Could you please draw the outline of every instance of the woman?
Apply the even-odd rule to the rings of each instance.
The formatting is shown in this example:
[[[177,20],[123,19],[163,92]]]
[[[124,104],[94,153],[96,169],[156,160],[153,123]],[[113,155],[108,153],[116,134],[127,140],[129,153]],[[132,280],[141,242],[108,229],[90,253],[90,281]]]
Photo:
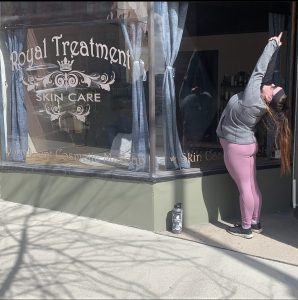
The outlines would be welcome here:
[[[262,198],[256,179],[256,154],[258,150],[257,141],[255,135],[256,126],[263,116],[268,116],[274,121],[276,128],[276,140],[281,150],[281,174],[290,173],[291,132],[286,114],[287,108],[287,99],[283,88],[272,84],[273,72],[278,49],[281,45],[282,32],[277,36],[270,38],[263,52],[256,65],[244,91],[232,96],[222,114],[216,131],[224,151],[224,159],[227,170],[237,185],[240,195],[240,205],[242,224],[236,224],[226,230],[231,234],[236,235],[246,238],[253,238],[252,231],[259,232],[263,231],[260,221]]]

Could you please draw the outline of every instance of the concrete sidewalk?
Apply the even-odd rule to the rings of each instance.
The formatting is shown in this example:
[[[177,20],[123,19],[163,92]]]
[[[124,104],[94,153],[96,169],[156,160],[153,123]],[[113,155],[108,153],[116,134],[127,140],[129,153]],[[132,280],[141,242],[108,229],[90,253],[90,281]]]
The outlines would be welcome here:
[[[162,235],[151,232],[88,218],[13,203],[0,200],[0,283],[0,299],[156,299],[281,299],[298,299],[298,267],[284,263],[276,262],[206,245]]]
[[[238,252],[252,256],[271,260],[283,263],[294,265],[298,267],[298,220],[293,214],[293,209],[288,210],[290,211],[267,214],[262,214],[262,226],[265,230],[260,234],[254,234],[253,240],[245,239],[241,239],[237,236],[227,234],[226,230],[227,226],[231,226],[237,222],[239,223],[239,219],[229,220],[229,222],[225,221],[218,221],[206,224],[192,226],[184,229],[181,234],[174,234],[168,231],[160,232],[160,234],[188,240],[208,245]]]

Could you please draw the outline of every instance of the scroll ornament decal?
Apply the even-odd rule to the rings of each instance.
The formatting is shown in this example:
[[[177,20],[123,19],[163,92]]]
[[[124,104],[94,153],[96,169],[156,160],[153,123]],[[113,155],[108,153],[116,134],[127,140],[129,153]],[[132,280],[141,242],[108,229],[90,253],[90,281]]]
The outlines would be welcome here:
[[[38,83],[41,82],[45,88],[49,85],[53,84],[57,87],[62,88],[64,87],[66,90],[70,87],[76,87],[79,83],[86,84],[88,88],[92,85],[90,84],[93,83],[98,87],[108,91],[110,91],[110,85],[115,82],[115,75],[114,71],[110,80],[108,75],[105,73],[101,75],[95,76],[87,75],[79,71],[72,71],[72,65],[74,60],[70,61],[69,62],[66,57],[61,62],[57,61],[60,67],[60,71],[55,71],[43,77],[39,77],[33,78],[35,77],[29,75],[28,82],[23,80],[23,82],[27,87],[27,91],[35,90],[35,87],[38,86]]]
[[[60,112],[60,110],[58,106],[54,106],[48,107],[46,103],[45,108],[46,112],[51,116],[50,120],[53,121],[60,118],[60,117],[66,113],[67,112]]]
[[[47,75],[42,77],[35,77],[31,75],[28,76],[28,81],[23,80],[23,84],[27,87],[27,91],[37,91],[36,88],[40,86],[40,84],[45,88],[62,88],[66,90],[70,88],[74,88],[84,84],[89,88],[92,84],[99,88],[110,91],[110,87],[115,81],[115,72],[110,77],[108,74],[104,73],[100,75],[96,74],[87,75],[80,71],[72,70],[72,65],[74,60],[69,61],[65,56],[63,61],[57,61],[60,67],[60,71],[54,71]],[[86,117],[90,112],[90,105],[88,104],[83,105],[78,105],[75,112],[70,111],[68,112],[81,121],[85,122]],[[61,112],[58,105],[45,105],[45,109],[46,113],[50,115],[51,121],[58,119],[67,112]],[[43,92],[41,90],[37,90],[40,92]]]
[[[75,117],[80,121],[85,122],[86,120],[86,116],[89,115],[90,111],[90,106],[88,103],[85,107],[82,105],[77,106],[76,110],[75,112],[69,111],[68,112],[69,113]],[[58,106],[48,106],[46,103],[45,108],[46,112],[50,115],[50,120],[53,121],[58,119],[59,120],[61,116],[65,114],[66,112],[66,111],[61,112]]]

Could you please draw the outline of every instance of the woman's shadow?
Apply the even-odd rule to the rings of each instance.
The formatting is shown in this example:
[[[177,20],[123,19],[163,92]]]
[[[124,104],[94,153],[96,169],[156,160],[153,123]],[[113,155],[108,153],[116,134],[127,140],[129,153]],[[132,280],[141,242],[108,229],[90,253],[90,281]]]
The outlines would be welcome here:
[[[209,222],[220,228],[226,228],[225,222],[231,223],[236,220],[240,220],[240,209],[238,195],[238,191],[236,186],[232,180],[229,175],[225,170],[222,170],[216,174],[218,175],[210,176],[202,176],[202,191],[203,197],[207,212]]]
[[[263,170],[257,170],[257,178],[263,199],[261,219],[263,230],[262,234],[266,237],[297,248],[298,246],[298,214],[297,209],[291,208],[291,183],[290,178],[279,176],[279,168],[277,168],[264,176]],[[238,189],[228,173],[224,169],[221,173],[213,176],[206,176],[202,177],[202,193],[208,216],[209,222],[217,227],[224,229],[228,226],[241,221]]]

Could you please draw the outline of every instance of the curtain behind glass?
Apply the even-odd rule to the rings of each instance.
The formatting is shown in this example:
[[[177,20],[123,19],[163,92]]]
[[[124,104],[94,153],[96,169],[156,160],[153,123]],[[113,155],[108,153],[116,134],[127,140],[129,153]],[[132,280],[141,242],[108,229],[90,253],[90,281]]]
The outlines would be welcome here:
[[[23,79],[23,72],[21,68],[12,70],[11,79],[10,93],[11,105],[11,133],[10,156],[10,160],[15,161],[25,161],[26,155],[28,148],[28,135],[27,118],[27,114],[24,100]],[[22,29],[16,30],[7,30],[6,35],[6,44],[10,54],[14,51],[18,53],[22,52],[25,38],[26,34],[26,30]]]
[[[275,36],[276,36],[285,29],[285,15],[277,14],[273,13],[269,13],[269,19],[268,17],[269,27],[269,38]],[[283,85],[283,82],[287,82],[287,80],[282,80],[280,73],[280,69],[281,65],[280,54],[278,50],[277,54],[276,61],[274,68],[273,76],[272,81],[274,84],[284,86],[283,87],[287,93],[287,87]],[[270,158],[275,147],[275,131],[273,130],[268,130],[267,133],[266,154],[267,157]],[[282,37],[285,38],[285,36]]]
[[[141,22],[132,23],[128,25],[121,21],[121,27],[125,38],[126,44],[130,51],[133,63],[132,66],[132,110],[133,115],[132,132],[132,142],[131,157],[129,166],[129,170],[134,171],[148,171],[149,165],[149,136],[147,118],[145,97],[143,83],[146,79],[144,66],[144,62],[140,59],[142,47],[142,40],[143,40],[145,24]]]
[[[285,27],[285,15],[277,14],[273,13],[269,13],[269,38],[273,36],[277,36],[280,32],[284,31]],[[278,51],[275,67],[273,78],[273,82],[280,85],[281,84],[280,69],[280,65],[281,63],[280,58],[280,54]],[[283,39],[286,38],[284,34]]]
[[[3,55],[1,49],[0,50],[0,86],[1,90],[0,95],[0,124],[1,144],[1,158],[2,160],[6,160],[7,145],[7,132],[6,128],[7,125],[5,120],[6,112],[6,106],[7,102],[6,95],[6,87],[2,84],[6,81],[4,77],[5,75],[5,67],[3,61]]]
[[[166,65],[164,76],[162,92],[162,97],[163,101],[162,105],[163,119],[164,143],[165,149],[165,164],[167,169],[178,169],[189,168],[190,164],[183,154],[177,130],[176,111],[176,103],[173,65],[176,59],[179,49],[181,41],[188,7],[188,3],[172,2],[154,2],[154,12],[159,15],[162,34],[163,49]]]

